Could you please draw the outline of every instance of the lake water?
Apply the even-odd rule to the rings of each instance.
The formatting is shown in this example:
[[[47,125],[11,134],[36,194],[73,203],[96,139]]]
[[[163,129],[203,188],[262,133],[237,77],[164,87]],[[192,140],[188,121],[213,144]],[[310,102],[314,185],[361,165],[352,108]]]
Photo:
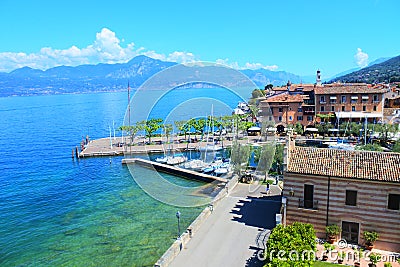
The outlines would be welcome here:
[[[1,119],[0,144],[0,266],[152,266],[172,243],[177,235],[177,221],[175,214],[178,209],[181,213],[181,225],[183,230],[194,220],[201,211],[203,207],[183,208],[166,205],[152,198],[142,191],[131,176],[127,167],[121,164],[122,157],[89,158],[77,161],[71,158],[71,151],[87,134],[93,139],[108,136],[114,120],[115,128],[123,123],[127,99],[125,92],[107,93],[0,98],[0,115]],[[164,178],[174,183],[190,187],[202,185],[202,183],[163,174]],[[237,99],[230,99],[229,105],[233,107],[237,104]],[[198,89],[188,89],[187,93],[193,92]],[[161,109],[160,114],[166,111]]]

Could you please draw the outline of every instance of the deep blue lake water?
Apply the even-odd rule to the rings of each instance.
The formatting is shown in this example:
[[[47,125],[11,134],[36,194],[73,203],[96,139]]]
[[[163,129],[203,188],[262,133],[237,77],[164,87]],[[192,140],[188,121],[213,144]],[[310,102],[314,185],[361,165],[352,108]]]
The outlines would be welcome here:
[[[131,176],[127,167],[121,164],[122,157],[90,158],[77,161],[71,158],[71,151],[87,134],[92,139],[109,136],[109,128],[115,121],[115,127],[122,125],[127,104],[126,92],[1,98],[0,99],[0,148],[0,266],[152,266],[176,238],[177,232],[177,220],[174,213],[179,209],[181,213],[182,230],[186,228],[201,211],[203,207],[189,208],[179,208],[167,205],[155,200],[142,191]],[[197,186],[203,183],[165,175],[166,179],[187,186]],[[237,103],[237,99],[230,99],[229,105],[234,107]],[[166,111],[165,108],[154,112],[161,114]]]

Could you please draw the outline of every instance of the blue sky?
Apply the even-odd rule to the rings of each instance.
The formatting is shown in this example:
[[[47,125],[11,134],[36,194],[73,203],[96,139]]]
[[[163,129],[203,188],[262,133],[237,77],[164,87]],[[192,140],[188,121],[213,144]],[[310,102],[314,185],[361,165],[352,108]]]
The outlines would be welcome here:
[[[27,66],[44,69],[59,65],[70,65],[125,62],[135,55],[143,54],[165,60],[172,60],[178,62],[189,62],[195,60],[218,62],[237,68],[257,68],[262,67],[273,70],[282,70],[301,75],[312,75],[319,68],[325,78],[346,70],[367,64],[375,59],[400,55],[400,21],[399,16],[400,4],[399,0],[373,0],[297,1],[293,0],[277,1],[115,1],[54,1],[40,0],[34,1],[0,0],[0,24],[2,36],[0,43],[0,71],[10,71],[18,67]]]

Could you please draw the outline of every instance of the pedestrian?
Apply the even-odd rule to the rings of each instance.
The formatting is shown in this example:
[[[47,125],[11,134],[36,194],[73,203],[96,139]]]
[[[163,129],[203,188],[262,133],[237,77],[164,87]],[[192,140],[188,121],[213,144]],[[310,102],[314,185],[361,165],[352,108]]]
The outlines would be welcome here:
[[[267,183],[266,190],[268,196],[270,192],[270,184],[268,181]]]

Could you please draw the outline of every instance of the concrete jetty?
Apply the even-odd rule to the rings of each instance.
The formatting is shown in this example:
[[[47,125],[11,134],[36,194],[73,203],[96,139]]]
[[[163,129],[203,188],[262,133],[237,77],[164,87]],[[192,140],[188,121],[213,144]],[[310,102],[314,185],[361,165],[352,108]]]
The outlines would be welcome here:
[[[122,161],[123,164],[129,164],[133,163],[138,164],[145,167],[151,167],[158,171],[160,171],[187,178],[197,180],[208,182],[212,182],[217,181],[223,183],[229,182],[224,178],[219,177],[193,171],[164,164],[148,160],[140,158],[124,158]]]
[[[183,140],[176,141],[171,144],[162,143],[162,137],[152,137],[152,144],[146,144],[147,139],[136,137],[133,141],[131,146],[126,145],[128,141],[126,137],[116,137],[114,138],[102,138],[90,141],[80,153],[78,154],[80,158],[106,156],[118,156],[126,154],[136,154],[159,153],[163,153],[166,151],[170,152],[197,151],[200,147],[204,147],[208,144],[205,141],[193,143],[179,142]],[[248,136],[247,139],[239,140],[240,143],[254,143],[258,141],[259,137]],[[228,140],[223,140],[223,147],[228,147],[232,146],[232,141]],[[195,137],[200,140],[201,136],[199,135]]]

